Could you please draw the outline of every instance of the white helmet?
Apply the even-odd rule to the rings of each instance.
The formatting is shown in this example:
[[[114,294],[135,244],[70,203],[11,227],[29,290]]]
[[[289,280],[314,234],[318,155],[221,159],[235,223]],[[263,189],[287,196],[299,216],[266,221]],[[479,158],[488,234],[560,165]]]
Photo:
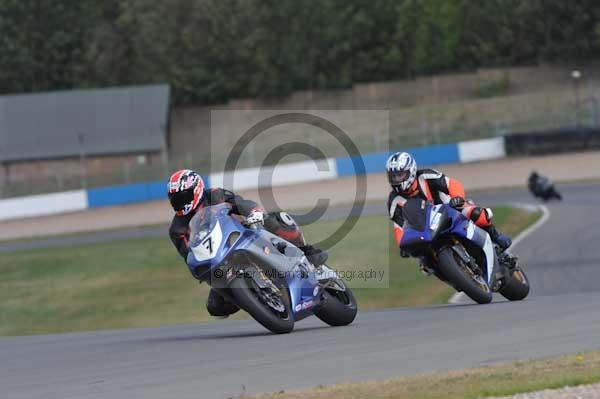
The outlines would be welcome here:
[[[408,192],[415,181],[417,172],[417,165],[415,160],[409,153],[403,152],[396,152],[389,157],[386,163],[386,167],[389,184],[398,192]]]

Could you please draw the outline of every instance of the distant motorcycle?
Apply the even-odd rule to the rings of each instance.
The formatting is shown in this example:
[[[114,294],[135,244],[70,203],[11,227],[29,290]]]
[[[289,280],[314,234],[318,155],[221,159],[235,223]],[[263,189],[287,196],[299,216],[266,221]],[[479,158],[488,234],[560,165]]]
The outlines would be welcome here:
[[[498,292],[511,301],[524,299],[530,291],[529,281],[525,273],[517,263],[517,257],[501,251],[494,244],[486,231],[478,227],[461,213],[447,204],[437,205],[418,199],[410,199],[403,205],[404,225],[400,248],[411,255],[419,258],[425,269],[460,292],[463,292],[477,303],[482,304],[492,302],[492,292]]]
[[[561,201],[563,196],[558,192],[554,186],[547,177],[542,176],[533,171],[528,179],[528,187],[530,191],[534,196],[543,200],[544,201],[549,201],[555,199]]]
[[[352,292],[335,272],[325,265],[315,268],[306,258],[301,250],[289,242],[260,227],[246,227],[240,219],[231,214],[231,204],[224,203],[200,209],[190,222],[190,251],[187,258],[187,263],[192,275],[201,281],[207,282],[225,298],[239,306],[266,328],[275,333],[287,333],[292,331],[295,322],[314,314],[328,325],[341,326],[351,324],[357,313],[357,304]]]

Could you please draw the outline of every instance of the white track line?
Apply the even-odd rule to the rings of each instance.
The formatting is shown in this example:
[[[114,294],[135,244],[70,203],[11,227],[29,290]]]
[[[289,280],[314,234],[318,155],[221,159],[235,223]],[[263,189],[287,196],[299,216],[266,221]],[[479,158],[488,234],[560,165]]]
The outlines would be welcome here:
[[[512,243],[511,248],[513,248],[530,235],[542,226],[549,218],[551,214],[549,210],[546,205],[537,205],[535,208],[539,209],[542,213],[542,215],[535,223],[524,230],[516,237],[514,239]],[[465,294],[461,292],[457,292],[447,301],[451,304],[470,303],[471,301]]]
[[[517,245],[527,237],[534,232],[544,224],[549,218],[551,214],[549,210],[546,205],[538,205],[537,208],[542,212],[542,216],[535,223],[524,230],[514,239],[511,248]]]

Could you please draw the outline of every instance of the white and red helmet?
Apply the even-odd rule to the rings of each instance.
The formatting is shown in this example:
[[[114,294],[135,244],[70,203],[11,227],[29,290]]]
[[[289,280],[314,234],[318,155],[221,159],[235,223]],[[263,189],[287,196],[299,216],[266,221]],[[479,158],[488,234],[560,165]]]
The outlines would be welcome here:
[[[168,196],[170,203],[177,215],[181,216],[186,215],[195,210],[203,198],[204,192],[204,183],[202,177],[197,173],[189,169],[182,169],[172,174],[168,184]]]

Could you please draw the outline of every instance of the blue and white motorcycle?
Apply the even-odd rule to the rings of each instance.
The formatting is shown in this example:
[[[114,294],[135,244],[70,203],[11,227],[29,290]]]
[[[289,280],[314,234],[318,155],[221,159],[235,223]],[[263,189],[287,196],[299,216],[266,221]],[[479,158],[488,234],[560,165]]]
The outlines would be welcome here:
[[[493,244],[489,234],[459,212],[448,205],[435,205],[419,199],[410,199],[403,205],[404,226],[400,247],[411,255],[419,258],[425,270],[434,274],[441,280],[452,286],[459,292],[463,292],[476,302],[481,304],[492,302],[492,292],[498,292],[509,300],[522,300],[528,295],[530,287],[527,277],[522,269],[517,263],[517,258],[509,253],[502,252]]]
[[[292,331],[295,322],[313,314],[329,325],[336,326],[349,325],[357,314],[357,304],[351,291],[337,274],[325,265],[316,268],[308,262],[302,251],[292,244],[260,227],[248,227],[243,224],[241,218],[231,214],[231,205],[225,203],[200,209],[190,222],[190,251],[187,258],[189,270],[195,278],[208,283],[224,297],[250,314],[255,320],[274,333],[287,333]]]

